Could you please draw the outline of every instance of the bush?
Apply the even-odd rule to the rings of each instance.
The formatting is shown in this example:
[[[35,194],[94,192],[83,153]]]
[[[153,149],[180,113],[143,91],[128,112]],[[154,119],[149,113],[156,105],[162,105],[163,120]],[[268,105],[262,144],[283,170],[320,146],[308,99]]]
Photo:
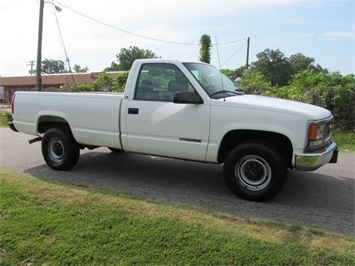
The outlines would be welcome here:
[[[1,114],[1,118],[0,125],[7,125],[8,123],[8,122],[12,121],[12,114],[10,112],[6,111],[2,111]]]
[[[248,69],[248,70],[244,71],[243,75],[242,76],[242,80],[240,86],[242,90],[249,94],[264,95],[268,95],[272,94],[272,87],[270,82],[266,81],[264,76],[259,72]]]
[[[128,79],[129,71],[126,71],[122,73],[117,76],[118,91],[124,91],[127,80]]]
[[[94,84],[92,83],[81,83],[79,84],[75,84],[70,87],[70,91],[73,92],[90,92],[94,91]]]
[[[355,132],[355,113],[354,109],[355,103],[355,75],[352,74],[343,76],[338,72],[331,72],[326,69],[319,72],[315,72],[308,69],[295,74],[290,82],[287,86],[279,87],[271,85],[262,74],[256,71],[252,68],[244,71],[240,88],[249,94],[264,95],[303,102],[316,105],[327,109],[331,111],[335,119],[336,129],[347,132]]]
[[[124,91],[126,82],[128,78],[129,72],[127,71],[120,74],[115,78],[115,76],[111,74],[105,72],[100,75],[93,83],[85,83],[75,84],[70,87],[70,91],[73,92],[92,92],[96,91],[107,92],[120,92]]]
[[[295,100],[312,104],[325,108],[331,111],[333,114],[337,128],[349,132],[355,130],[355,124],[354,119],[355,115],[354,111],[355,99],[355,79],[354,75],[341,76],[340,72],[329,72],[327,69],[319,73],[314,73],[308,69],[295,75],[287,89],[289,91],[288,98],[292,100]]]

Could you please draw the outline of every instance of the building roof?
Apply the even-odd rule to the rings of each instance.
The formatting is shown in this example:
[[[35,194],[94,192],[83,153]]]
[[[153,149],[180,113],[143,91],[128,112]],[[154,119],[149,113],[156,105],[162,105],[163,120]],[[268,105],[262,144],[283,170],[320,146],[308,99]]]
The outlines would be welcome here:
[[[80,83],[90,83],[94,81],[102,72],[94,72],[90,73],[77,73],[69,74],[71,73],[57,74],[42,74],[42,85],[47,86],[59,86],[67,84]],[[15,77],[0,77],[0,86],[36,86],[36,76],[17,76]],[[120,71],[116,72],[106,72],[112,74],[116,74],[116,75],[120,73]]]
[[[73,74],[72,78],[71,74],[62,74],[46,75],[42,75],[42,85],[62,85],[70,83],[74,83],[73,79],[73,76],[75,81],[75,82],[79,83],[83,83],[92,82],[94,79],[91,75],[90,73],[85,73],[81,74]],[[30,85],[28,86],[36,85],[36,76],[19,76],[15,77],[0,77],[0,86],[23,86]]]

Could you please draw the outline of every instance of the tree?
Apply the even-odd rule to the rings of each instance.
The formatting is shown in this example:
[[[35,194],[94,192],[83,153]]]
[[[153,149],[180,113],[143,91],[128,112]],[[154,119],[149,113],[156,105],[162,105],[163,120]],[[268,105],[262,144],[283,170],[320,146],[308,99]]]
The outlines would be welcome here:
[[[246,66],[242,66],[234,70],[230,69],[221,69],[221,72],[225,75],[230,79],[233,81],[234,81],[239,77],[240,79],[243,75],[243,74],[247,69],[247,67]]]
[[[66,73],[64,62],[60,60],[46,59],[42,61],[42,73],[49,74],[62,73]]]
[[[211,50],[212,44],[211,39],[209,35],[203,34],[205,35],[202,35],[199,42],[200,46],[200,56],[199,60],[202,62],[208,63],[209,65],[211,58]]]
[[[111,64],[111,66],[110,67],[106,67],[103,72],[114,71],[118,71],[119,69],[119,64],[115,63],[117,62],[112,61]]]
[[[157,55],[150,50],[147,50],[141,49],[135,46],[130,46],[128,49],[124,48],[121,49],[120,53],[116,55],[116,56],[118,63],[113,62],[111,63],[111,67],[106,68],[105,71],[129,71],[133,63],[136,59],[153,58],[158,58]]]
[[[270,81],[272,86],[278,85],[279,86],[283,86],[287,85],[291,78],[292,68],[288,58],[278,49],[276,50],[265,49],[264,51],[257,54],[258,61],[252,63],[252,67],[258,72],[259,72],[269,81]]]
[[[304,70],[308,70],[315,69],[314,62],[315,62],[314,58],[310,57],[308,57],[300,53],[296,53],[298,54],[292,55],[290,56],[289,61],[291,65],[293,72],[293,74],[296,74]]]
[[[76,64],[73,66],[73,69],[76,74],[77,73],[85,73],[89,71],[89,68],[87,67],[82,68],[80,65]]]

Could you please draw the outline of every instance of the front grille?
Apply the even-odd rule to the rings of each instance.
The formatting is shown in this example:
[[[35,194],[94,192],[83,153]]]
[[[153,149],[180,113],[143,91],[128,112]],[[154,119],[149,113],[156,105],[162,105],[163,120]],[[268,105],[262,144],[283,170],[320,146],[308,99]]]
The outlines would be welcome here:
[[[329,121],[325,124],[324,131],[324,140],[327,141],[331,136],[333,125],[333,119]]]

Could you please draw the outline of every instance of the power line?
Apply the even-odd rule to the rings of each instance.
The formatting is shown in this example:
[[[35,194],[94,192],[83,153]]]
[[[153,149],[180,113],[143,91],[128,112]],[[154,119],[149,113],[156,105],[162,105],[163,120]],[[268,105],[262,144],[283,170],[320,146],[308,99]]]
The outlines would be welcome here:
[[[242,45],[236,52],[232,54],[233,55],[229,57],[226,61],[221,64],[221,66],[222,66],[235,56],[242,48],[246,45],[247,41],[242,44]]]
[[[199,44],[197,43],[193,43],[177,42],[165,40],[160,39],[143,35],[128,31],[109,24],[84,14],[65,5],[57,1],[53,0],[53,2],[57,3],[58,5],[62,6],[71,11],[77,14],[95,22],[105,26],[134,36],[142,38],[159,42],[178,45],[193,46],[199,46]],[[218,44],[220,45],[224,45],[231,44],[239,42],[246,40],[245,38],[242,39],[228,42],[220,43]]]
[[[71,74],[72,79],[74,83],[76,83],[71,67],[67,52],[64,41],[61,31],[58,19],[56,14],[56,10],[54,5],[53,8],[54,13],[57,26],[61,40],[64,50],[67,63],[68,63],[68,67]]]
[[[163,40],[155,38],[142,35],[131,32],[117,27],[101,21],[84,14],[67,6],[62,4],[57,1],[53,1],[75,13],[76,13],[86,18],[103,25],[128,34],[143,38],[155,41],[173,44],[183,45],[198,46],[198,44],[185,43],[181,42],[176,42]]]
[[[222,43],[218,43],[219,47],[221,45],[225,45],[232,44],[240,42],[247,40],[247,38],[242,38],[244,39],[240,39],[235,41],[226,42]]]

